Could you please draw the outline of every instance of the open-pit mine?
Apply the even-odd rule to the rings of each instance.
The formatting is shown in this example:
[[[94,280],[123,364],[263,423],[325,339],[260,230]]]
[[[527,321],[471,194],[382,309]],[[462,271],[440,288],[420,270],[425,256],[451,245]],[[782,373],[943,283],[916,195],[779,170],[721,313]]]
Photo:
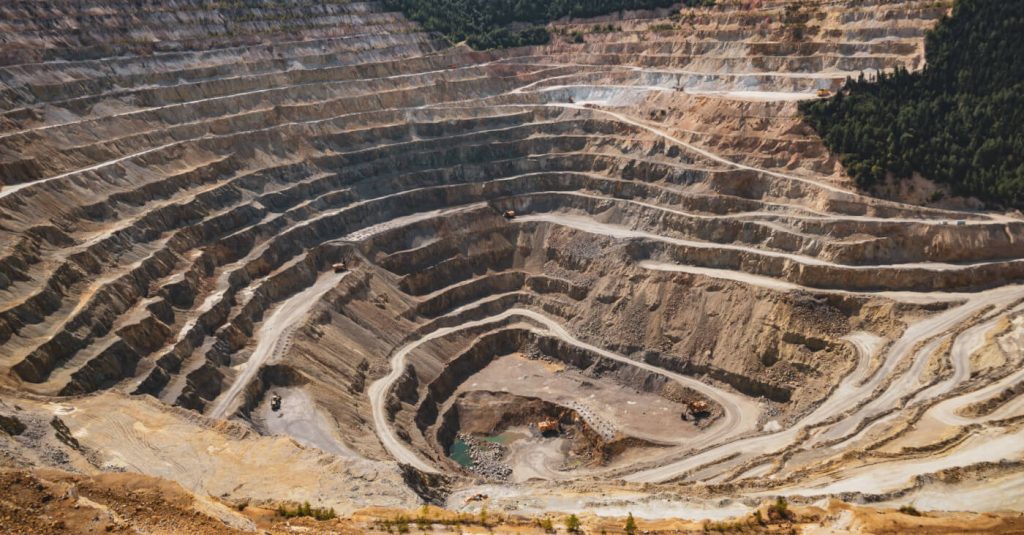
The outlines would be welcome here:
[[[807,15],[797,32],[786,19],[794,2],[722,2],[713,8],[676,8],[555,21],[548,45],[481,51],[452,44],[376,2],[243,0],[239,1],[9,0],[0,4],[0,466],[10,470],[52,469],[97,477],[110,471],[176,481],[234,529],[251,529],[251,521],[224,504],[310,503],[345,515],[370,506],[414,510],[425,502],[458,511],[722,520],[742,516],[781,496],[791,504],[827,504],[828,498],[895,510],[997,512],[1024,510],[1024,221],[1020,215],[910,204],[862,193],[800,115],[798,103],[837,92],[848,75],[923,66],[925,34],[953,5],[949,0],[797,2]]]

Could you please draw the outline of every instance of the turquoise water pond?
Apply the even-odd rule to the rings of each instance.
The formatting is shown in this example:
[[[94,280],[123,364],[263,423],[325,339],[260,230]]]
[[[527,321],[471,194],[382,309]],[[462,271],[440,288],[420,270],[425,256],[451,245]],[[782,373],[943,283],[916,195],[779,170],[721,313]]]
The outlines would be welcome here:
[[[453,443],[449,450],[449,457],[464,467],[472,467],[476,463],[471,459],[469,445],[461,439],[456,439]],[[483,437],[482,440],[501,444],[507,444],[528,436],[527,434],[519,432],[508,431],[500,434],[488,437]]]

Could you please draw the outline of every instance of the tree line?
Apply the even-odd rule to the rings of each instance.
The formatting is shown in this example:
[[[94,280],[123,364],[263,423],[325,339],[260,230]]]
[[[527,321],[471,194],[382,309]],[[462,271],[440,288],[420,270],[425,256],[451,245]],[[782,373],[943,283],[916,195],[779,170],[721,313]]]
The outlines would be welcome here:
[[[1024,207],[1024,4],[1018,0],[958,0],[951,14],[926,35],[926,68],[915,74],[901,68],[873,79],[848,79],[844,89],[830,99],[802,104],[801,111],[861,187],[869,188],[892,176],[906,179],[916,172],[929,179],[949,185],[956,194],[974,196],[994,206]]]
[[[387,9],[402,11],[407,17],[420,23],[427,30],[441,33],[452,42],[465,42],[475,49],[502,48],[546,44],[551,38],[544,24],[565,17],[592,17],[624,10],[636,10],[668,7],[680,3],[693,6],[712,4],[710,0],[687,0],[683,3],[676,0],[384,0]]]

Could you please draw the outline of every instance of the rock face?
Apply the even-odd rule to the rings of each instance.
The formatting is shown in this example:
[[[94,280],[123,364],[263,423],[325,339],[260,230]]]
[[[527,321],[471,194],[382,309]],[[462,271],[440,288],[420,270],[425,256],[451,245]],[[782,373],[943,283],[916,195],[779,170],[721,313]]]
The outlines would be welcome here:
[[[10,416],[0,415],[0,429],[9,435],[14,436],[19,435],[25,431],[26,427],[16,416]]]
[[[1024,221],[1013,215],[957,212],[878,199],[857,192],[837,161],[799,118],[797,103],[866,70],[921,67],[924,35],[950,2],[753,3],[613,19],[558,21],[549,46],[483,52],[446,44],[374,2],[158,2],[135,7],[95,0],[65,3],[17,2],[0,5],[0,386],[7,397],[27,400],[94,468],[130,470],[174,479],[193,490],[250,499],[346,499],[349,506],[441,501],[469,481],[445,457],[455,434],[476,432],[461,403],[482,392],[509,397],[501,419],[556,406],[583,420],[579,434],[600,462],[571,465],[545,449],[519,464],[525,479],[697,483],[714,496],[927,494],[927,475],[940,469],[1020,460],[1019,341]],[[273,477],[293,453],[317,481],[293,490]],[[275,387],[301,389],[308,405],[270,410],[268,395]],[[985,369],[973,370],[971,356],[985,347]],[[860,483],[875,473],[888,475],[875,489]],[[238,450],[263,460],[247,471]],[[196,435],[180,445],[168,428]],[[8,448],[27,456],[19,437]]]

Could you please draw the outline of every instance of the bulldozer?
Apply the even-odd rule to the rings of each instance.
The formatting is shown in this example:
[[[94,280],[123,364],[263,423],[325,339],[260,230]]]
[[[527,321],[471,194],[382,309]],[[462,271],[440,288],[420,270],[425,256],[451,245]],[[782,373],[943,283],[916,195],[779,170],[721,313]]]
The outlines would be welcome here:
[[[832,92],[828,89],[827,89],[821,88],[823,89],[818,89],[816,92],[816,96],[819,98],[828,98],[832,96]]]

